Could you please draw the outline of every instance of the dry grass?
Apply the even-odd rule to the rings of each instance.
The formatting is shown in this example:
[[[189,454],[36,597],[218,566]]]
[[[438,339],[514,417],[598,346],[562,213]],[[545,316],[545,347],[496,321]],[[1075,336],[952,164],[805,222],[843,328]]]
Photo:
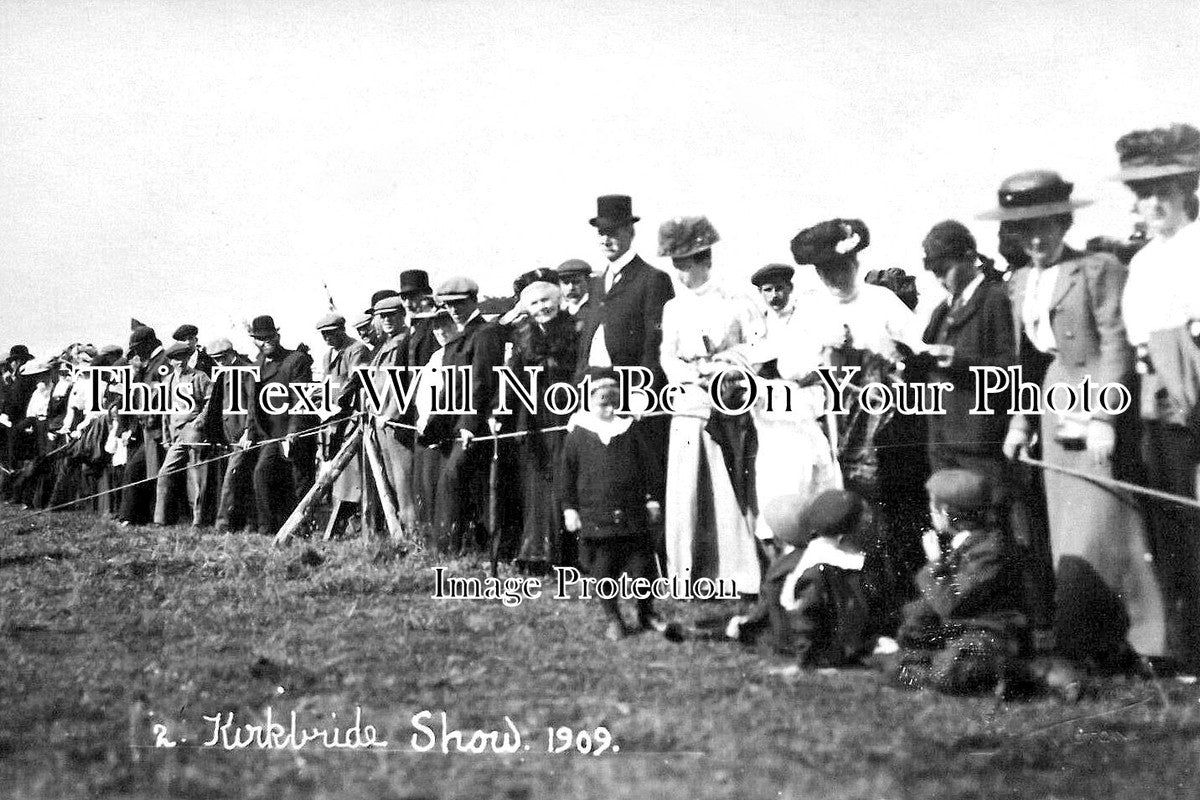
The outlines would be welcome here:
[[[15,527],[0,520],[0,794],[13,797],[512,798],[605,797],[663,798],[1200,797],[1200,690],[1166,683],[1167,702],[1146,682],[1115,683],[1075,707],[1048,700],[1003,704],[897,692],[864,671],[793,675],[779,662],[712,641],[674,644],[648,634],[615,645],[605,642],[591,604],[545,598],[510,609],[494,603],[431,600],[431,561],[420,551],[401,556],[371,541],[301,544],[276,553],[266,539],[173,529],[123,529],[66,514]],[[304,724],[329,724],[362,706],[364,718],[391,742],[388,751],[227,751],[199,746],[211,728],[201,717],[229,710],[251,723],[269,704],[278,718],[296,710]],[[452,727],[500,729],[507,714],[532,748],[515,755],[417,754],[411,748],[413,713],[446,710]],[[597,756],[544,753],[548,725],[611,728],[621,751]],[[173,749],[154,749],[156,722],[187,743]],[[720,607],[700,604],[669,609],[681,618],[712,614]]]

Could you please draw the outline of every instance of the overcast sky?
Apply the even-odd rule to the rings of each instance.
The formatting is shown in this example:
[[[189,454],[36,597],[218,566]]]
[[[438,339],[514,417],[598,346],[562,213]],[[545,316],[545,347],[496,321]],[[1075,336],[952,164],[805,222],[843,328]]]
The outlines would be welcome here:
[[[273,313],[288,345],[321,342],[312,325],[326,309],[322,280],[348,318],[365,308],[372,290],[395,286],[402,268],[425,268],[437,279],[466,272],[489,293],[506,293],[517,273],[577,256],[602,264],[589,219],[598,193],[629,193],[642,220],[635,246],[654,263],[657,224],[681,214],[706,213],[723,236],[714,251],[716,271],[740,279],[767,262],[790,261],[787,242],[799,229],[833,216],[862,217],[873,233],[863,266],[920,269],[920,240],[932,224],[949,216],[968,221],[986,251],[994,253],[995,225],[972,219],[993,203],[999,180],[1023,168],[1056,167],[1096,204],[1080,212],[1072,239],[1129,232],[1131,196],[1102,179],[1117,168],[1112,143],[1129,129],[1200,120],[1200,11],[1195,0],[1129,4],[1010,0],[1006,2],[623,2],[304,2],[67,2],[0,2],[0,347],[26,341],[38,356],[76,340],[125,344],[131,315],[154,326],[164,339],[183,321],[199,324],[203,340],[225,334],[258,313]]]

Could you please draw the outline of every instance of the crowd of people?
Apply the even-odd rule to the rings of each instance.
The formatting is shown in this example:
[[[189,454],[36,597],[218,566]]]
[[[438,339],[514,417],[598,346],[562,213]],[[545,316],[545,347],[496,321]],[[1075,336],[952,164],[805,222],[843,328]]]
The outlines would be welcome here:
[[[1200,132],[1185,124],[1127,134],[1116,143],[1122,180],[1135,198],[1136,234],[1075,249],[1065,242],[1077,210],[1088,205],[1056,171],[1024,171],[1001,182],[996,205],[978,218],[999,221],[998,260],[986,257],[968,228],[954,219],[934,224],[924,239],[925,264],[947,295],[927,318],[917,317],[914,276],[895,268],[860,275],[859,253],[870,245],[870,230],[860,219],[833,219],[805,228],[790,241],[795,265],[767,264],[745,286],[723,278],[718,229],[704,216],[667,219],[658,229],[657,256],[670,260],[675,278],[638,257],[631,197],[603,195],[591,220],[607,262],[598,275],[579,258],[517,276],[511,302],[482,301],[474,279],[453,275],[434,288],[424,270],[404,270],[397,287],[377,291],[358,320],[331,312],[315,324],[326,345],[320,372],[336,387],[340,410],[331,417],[273,412],[260,402],[263,385],[309,383],[315,366],[307,347],[286,348],[271,315],[256,316],[248,332],[260,351],[251,359],[222,338],[201,346],[195,325],[180,325],[167,343],[135,319],[127,347],[74,344],[53,358],[35,359],[22,344],[10,348],[0,388],[4,497],[32,508],[89,508],[128,524],[190,523],[275,534],[359,425],[368,430],[371,452],[349,460],[330,488],[329,536],[377,526],[388,508],[409,536],[452,556],[498,544],[500,559],[531,575],[578,563],[595,573],[725,578],[759,605],[730,624],[737,639],[766,624],[822,641],[795,650],[813,664],[859,656],[864,636],[900,636],[909,675],[939,671],[929,642],[964,641],[960,653],[1049,653],[1097,671],[1115,673],[1149,656],[1187,670],[1200,669],[1200,520],[1195,505],[1200,458],[1200,288],[1194,275],[1200,249],[1197,203]],[[1136,402],[1125,414],[1108,415],[1087,395],[1057,414],[974,414],[973,367],[1021,367],[1025,382],[1128,386]],[[850,387],[947,382],[945,414],[829,412],[829,389],[817,368],[840,370]],[[497,415],[500,364],[525,381],[540,366],[538,389],[588,378],[595,407],[567,415],[544,401]],[[181,385],[198,402],[160,414],[126,414],[100,367],[131,366],[137,383],[173,395]],[[675,386],[671,411],[615,416],[614,370],[647,369],[653,389]],[[749,413],[729,414],[713,396],[746,397],[746,382],[719,378],[731,366],[754,378],[758,397]],[[811,615],[829,604],[863,612],[851,634]],[[471,367],[469,387],[432,368],[395,378],[378,367]],[[617,639],[631,631],[615,602],[604,603],[608,635]],[[260,374],[244,386],[214,367],[254,364]],[[795,292],[796,269],[814,269],[820,289]],[[435,413],[437,402],[472,401],[464,414]],[[658,625],[652,605],[639,603],[637,627]],[[789,390],[787,407],[766,404],[771,387]],[[1186,502],[1141,494],[1129,486],[1157,489]],[[414,389],[412,404],[402,403],[396,388]],[[968,578],[986,572],[987,592]],[[861,574],[861,585],[828,576]]]

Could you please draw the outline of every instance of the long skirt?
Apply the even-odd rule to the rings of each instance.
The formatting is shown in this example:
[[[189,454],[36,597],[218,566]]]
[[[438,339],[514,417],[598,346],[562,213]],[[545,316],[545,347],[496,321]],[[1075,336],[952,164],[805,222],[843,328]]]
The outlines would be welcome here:
[[[708,430],[706,420],[677,415],[671,421],[667,468],[665,523],[668,577],[725,579],[734,583],[740,594],[758,594],[760,586],[760,564],[755,537],[755,515],[752,505],[740,502],[727,467],[727,455]]]
[[[517,556],[518,560],[532,564],[540,562],[549,565],[561,563],[562,523],[561,507],[555,492],[555,468],[558,463],[564,435],[561,431],[544,434],[533,434],[526,439],[520,452],[520,470],[523,514],[521,543]],[[532,439],[535,435],[540,438],[540,448],[535,454]]]
[[[1141,509],[1135,497],[1081,478],[1046,469],[1044,473],[1051,549],[1055,574],[1055,637],[1059,651],[1066,657],[1104,662],[1122,651],[1126,641],[1140,655],[1162,655],[1165,651],[1164,607],[1149,555],[1147,533]],[[1126,419],[1117,420],[1117,451],[1114,460],[1098,467],[1084,448],[1059,441],[1055,436],[1059,423],[1057,415],[1047,414],[1041,419],[1043,458],[1048,463],[1102,478],[1112,478],[1122,471],[1132,444],[1126,437],[1131,433]],[[1071,380],[1054,362],[1042,383],[1045,392],[1052,382]]]

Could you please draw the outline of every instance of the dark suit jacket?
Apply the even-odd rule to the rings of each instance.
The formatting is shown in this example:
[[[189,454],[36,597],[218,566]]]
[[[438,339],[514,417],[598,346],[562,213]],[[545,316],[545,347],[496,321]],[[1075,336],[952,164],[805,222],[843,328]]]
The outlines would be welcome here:
[[[270,383],[294,384],[312,382],[312,359],[307,353],[297,350],[289,350],[280,346],[274,358],[267,358],[260,353],[256,363],[260,371],[258,380],[254,381],[254,401],[250,406],[249,422],[252,440],[257,441],[278,437],[297,432],[315,423],[313,415],[287,414],[271,414],[261,407],[258,398],[262,387]],[[291,390],[288,400],[293,403],[297,393]]]
[[[658,386],[666,382],[660,364],[663,306],[674,297],[674,290],[668,275],[635,256],[622,270],[619,279],[605,296],[602,277],[594,279],[589,291],[597,306],[586,318],[581,334],[579,367],[575,377],[582,380],[596,331],[601,324],[604,328],[605,344],[613,366],[645,366],[653,371]]]
[[[498,378],[493,368],[504,364],[505,334],[499,324],[486,322],[482,316],[477,316],[469,321],[461,333],[446,344],[443,359],[443,367],[471,366],[472,412],[460,415],[457,419],[452,435],[457,437],[457,431],[464,429],[477,436],[488,434],[487,421],[497,397]],[[462,402],[462,391],[457,391],[454,400],[456,406]],[[455,382],[454,387],[460,389],[459,384]]]
[[[991,395],[989,401],[995,413],[988,415],[973,415],[968,412],[975,406],[975,379],[970,371],[973,366],[1007,367],[1017,363],[1016,343],[1011,325],[1012,314],[1006,286],[999,280],[984,280],[965,304],[952,309],[948,299],[935,309],[922,339],[927,343],[948,344],[954,347],[954,356],[947,368],[932,366],[926,379],[931,382],[950,382],[954,389],[944,395],[945,415],[928,415],[927,420],[930,444],[968,453],[1001,455],[1001,446],[1009,423],[1007,393]]]

